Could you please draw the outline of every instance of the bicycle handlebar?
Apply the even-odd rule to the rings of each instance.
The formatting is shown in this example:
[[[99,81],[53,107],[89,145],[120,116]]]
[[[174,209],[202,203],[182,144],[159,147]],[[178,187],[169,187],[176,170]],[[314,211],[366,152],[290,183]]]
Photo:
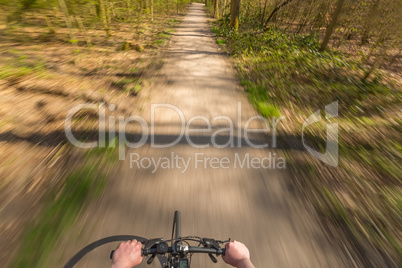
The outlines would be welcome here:
[[[209,238],[203,238],[196,236],[191,236],[181,237],[180,219],[180,215],[179,211],[175,211],[174,223],[173,226],[172,239],[165,241],[161,238],[148,239],[141,237],[129,235],[120,235],[103,238],[88,245],[75,254],[66,264],[63,268],[71,268],[87,254],[94,249],[102,245],[113,242],[121,241],[136,240],[142,243],[144,246],[141,250],[141,255],[145,256],[150,254],[151,256],[146,263],[151,264],[156,254],[163,267],[166,267],[166,263],[163,262],[163,260],[173,265],[173,267],[179,267],[178,259],[180,259],[180,267],[184,264],[184,260],[192,259],[191,258],[192,253],[204,253],[208,254],[212,261],[216,264],[217,260],[213,255],[219,256],[220,255],[225,255],[226,251],[225,248],[220,248],[220,245],[230,242],[230,238],[226,241],[217,240]],[[198,246],[190,246],[189,241],[199,242]],[[112,260],[114,250],[110,253],[110,257]],[[168,243],[172,243],[169,248]],[[164,256],[166,254],[170,255],[168,257]],[[184,246],[182,242],[187,243]],[[204,247],[199,247],[201,244]]]
[[[189,246],[188,248],[183,250],[183,252],[188,253],[205,253],[210,254],[225,255],[226,250],[225,248],[217,249],[211,248],[199,247]],[[143,257],[144,255],[155,254],[166,254],[164,253],[159,253],[157,248],[152,248],[148,250],[141,249],[143,250],[141,250]],[[175,252],[173,248],[171,247],[169,247],[166,253],[173,253]]]

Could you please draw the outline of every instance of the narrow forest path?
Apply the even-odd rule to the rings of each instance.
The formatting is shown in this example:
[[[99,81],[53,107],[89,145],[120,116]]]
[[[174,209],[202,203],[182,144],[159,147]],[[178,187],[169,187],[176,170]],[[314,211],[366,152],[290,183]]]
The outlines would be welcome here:
[[[184,136],[176,146],[165,148],[152,148],[149,140],[141,148],[127,150],[126,159],[122,164],[119,176],[110,179],[108,187],[100,200],[88,208],[63,240],[59,242],[51,257],[50,267],[58,267],[77,251],[89,243],[106,236],[121,234],[132,234],[150,238],[170,236],[173,213],[176,209],[182,212],[182,235],[196,235],[221,239],[232,238],[243,242],[249,247],[252,260],[257,267],[352,267],[340,248],[326,236],[314,214],[293,191],[292,177],[286,169],[270,168],[234,167],[239,157],[242,162],[247,153],[252,158],[276,157],[278,161],[282,154],[281,148],[272,148],[270,139],[264,134],[250,134],[253,143],[269,143],[270,147],[263,149],[254,148],[246,143],[244,134],[238,135],[238,130],[243,130],[248,119],[257,115],[249,103],[246,94],[241,90],[230,62],[220,52],[207,23],[204,4],[192,4],[188,13],[173,35],[163,66],[158,72],[151,87],[140,96],[141,108],[133,107],[133,114],[140,114],[150,126],[150,104],[172,104],[183,112],[187,124],[192,116],[203,116],[212,122],[211,132],[192,131],[189,136],[192,142],[199,145],[209,144],[209,148],[195,148]],[[170,108],[158,108],[155,115],[155,139],[158,144],[166,144],[175,140],[181,132],[179,115]],[[178,156],[191,161],[185,173],[182,165],[164,169],[158,167],[153,174],[154,166],[144,169],[130,166],[130,153],[136,153],[140,159]],[[211,136],[217,130],[231,127],[227,119],[212,120],[218,116],[225,116],[233,120],[234,147],[217,148],[212,145]],[[78,267],[106,267],[110,266],[109,253],[116,244],[99,248],[82,260]],[[227,267],[221,259],[215,266],[207,256],[194,255],[191,267]],[[228,168],[214,168],[217,164],[204,166],[205,157],[229,158]],[[229,132],[221,132],[215,140],[222,145],[230,141]],[[195,119],[190,128],[206,128],[205,121]],[[239,102],[241,106],[240,124],[238,118]],[[159,267],[156,259],[151,267]],[[148,267],[144,261],[141,267]],[[196,168],[197,153],[199,161]]]

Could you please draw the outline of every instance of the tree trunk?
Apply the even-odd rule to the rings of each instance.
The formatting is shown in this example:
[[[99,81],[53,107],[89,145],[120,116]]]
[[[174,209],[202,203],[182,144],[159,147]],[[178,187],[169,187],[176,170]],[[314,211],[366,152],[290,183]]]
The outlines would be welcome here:
[[[363,31],[361,40],[361,44],[365,44],[368,43],[369,36],[370,30],[374,16],[378,7],[380,1],[379,0],[375,0],[375,1],[370,8],[368,15],[366,19],[363,27]]]
[[[43,15],[43,16],[45,20],[50,33],[54,34],[56,31],[53,25],[53,24],[50,19],[47,15]]]
[[[151,21],[155,20],[154,19],[154,0],[151,0],[151,7],[150,11],[151,15]]]
[[[68,12],[68,9],[64,0],[58,0],[59,5],[61,10],[62,10],[63,14],[64,14],[65,20],[66,25],[69,30],[70,35],[70,39],[73,40],[75,39],[75,36],[73,32],[72,22]]]
[[[176,12],[178,15],[179,11],[179,0],[176,0]]]
[[[274,10],[273,10],[265,23],[266,26],[268,23],[273,17],[279,9],[288,4],[292,1],[294,0],[286,0],[286,1],[279,5],[274,8]]]
[[[132,15],[131,0],[126,0],[127,4],[127,10],[128,20],[131,20]]]
[[[100,16],[104,29],[106,33],[107,37],[111,36],[110,35],[109,27],[107,18],[106,11],[104,3],[104,0],[98,0],[99,4]]]
[[[264,25],[264,21],[266,10],[268,0],[265,0],[265,2],[262,14],[261,21],[261,27],[265,26]]]
[[[387,46],[383,43],[386,38],[386,33],[382,32],[379,37],[375,45],[372,49],[366,60],[366,63],[368,63],[375,52],[374,51],[376,47],[381,46],[377,55],[373,63],[369,69],[365,72],[362,80],[364,81],[368,79],[373,72],[380,66],[383,60],[386,56]]]
[[[214,18],[219,19],[219,8],[218,3],[219,5],[219,0],[214,0]]]
[[[139,3],[137,13],[137,19],[136,32],[139,45],[140,43],[140,31],[141,17],[141,13],[142,5],[143,4]]]
[[[238,31],[239,25],[239,18],[240,4],[240,0],[231,0],[231,16],[230,27]]]
[[[75,15],[75,20],[76,20],[79,27],[82,33],[83,34],[86,41],[87,46],[90,46],[91,44],[91,39],[87,32],[85,27],[82,22],[81,18],[77,15],[76,17]]]
[[[111,21],[112,17],[112,7],[111,3],[107,0],[103,0],[107,3],[105,3],[106,11],[106,15],[109,28],[110,28],[110,27],[112,20]]]
[[[320,29],[325,22],[325,14],[327,9],[327,5],[324,3],[322,3],[318,9],[317,15],[316,16],[314,20],[314,25],[313,27],[318,30],[315,31],[318,31]]]
[[[325,36],[320,48],[320,51],[324,51],[326,49],[329,42],[331,36],[335,28],[338,18],[341,13],[343,4],[344,4],[345,0],[338,0],[337,5],[335,10],[332,14],[331,17],[331,21],[326,30]]]

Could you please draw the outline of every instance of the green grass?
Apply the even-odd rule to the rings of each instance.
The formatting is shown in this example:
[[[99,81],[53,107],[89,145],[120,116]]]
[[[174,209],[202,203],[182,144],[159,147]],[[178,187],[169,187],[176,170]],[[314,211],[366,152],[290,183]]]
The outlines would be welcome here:
[[[119,80],[112,82],[112,85],[117,87],[121,89],[123,89],[128,85],[132,83],[134,83],[138,80],[134,78],[120,78]]]
[[[267,118],[274,117],[279,117],[280,115],[280,113],[277,107],[276,107],[272,104],[264,102],[258,102],[257,107],[258,107],[258,111],[265,117]]]
[[[218,39],[216,40],[217,44],[222,45],[228,43],[226,41],[221,39]]]
[[[44,75],[46,71],[45,65],[43,61],[38,60],[30,58],[26,55],[22,55],[20,51],[12,50],[7,51],[17,57],[17,58],[8,64],[4,66],[0,67],[0,79],[17,78],[27,75],[34,74],[40,75]]]
[[[158,37],[161,38],[166,39],[170,39],[171,35],[166,31],[167,32],[162,32],[157,34]]]
[[[26,233],[23,240],[22,246],[16,259],[10,267],[44,267],[48,256],[53,249],[57,241],[73,224],[85,205],[93,198],[97,196],[102,191],[105,186],[105,177],[101,176],[97,170],[97,165],[91,167],[87,166],[82,169],[71,173],[66,180],[62,189],[58,192],[54,191],[48,201],[48,203],[41,215],[39,221],[34,224]]]
[[[77,39],[72,39],[68,41],[70,42],[70,43],[74,45],[78,44],[79,40]]]
[[[389,105],[399,102],[402,95],[385,83],[379,74],[368,80],[364,80],[362,73],[366,70],[365,66],[355,60],[348,59],[344,54],[333,51],[319,52],[319,37],[314,34],[306,36],[302,35],[289,35],[273,27],[264,33],[244,32],[233,32],[224,25],[220,27],[214,26],[211,30],[218,36],[217,43],[224,44],[229,53],[235,58],[241,79],[249,82],[248,86],[252,86],[251,100],[256,103],[261,99],[269,98],[271,102],[282,106],[296,108],[303,112],[307,112],[311,109],[315,109],[338,99],[350,114],[364,115],[368,112],[379,114],[379,108],[386,110]],[[378,104],[374,106],[369,100],[374,98]]]
[[[45,70],[44,66],[41,62],[37,64],[32,66],[15,66],[11,65],[0,68],[0,79],[15,78],[21,77],[27,75],[36,73],[39,74],[43,73]]]
[[[163,40],[158,40],[154,42],[156,43],[154,44],[158,45],[162,45],[166,42]]]
[[[112,83],[112,85],[113,85],[126,92],[133,95],[137,95],[141,90],[142,89],[141,84],[141,79],[135,78],[120,78],[119,80]],[[134,70],[138,71],[138,69],[136,67]]]
[[[106,174],[98,167],[112,164],[116,162],[118,158],[116,151],[117,145],[115,140],[104,148],[96,148],[87,152],[85,157],[86,163],[80,168],[72,172],[61,186],[55,189],[51,190],[44,202],[46,206],[25,233],[18,253],[10,267],[45,267],[47,259],[59,238],[63,236],[69,228],[73,225],[77,218],[86,206],[103,191],[106,185]]]
[[[135,67],[130,69],[129,68],[129,72],[135,73],[139,71],[139,68]]]
[[[127,89],[127,92],[131,94],[137,95],[141,90],[142,88],[140,84],[136,84],[136,85]]]
[[[116,137],[112,140],[109,142],[110,136],[109,138],[109,133],[105,133],[105,146],[103,147],[97,147],[90,150],[86,152],[85,156],[88,158],[97,159],[101,158],[105,159],[109,163],[116,163],[118,160],[118,156],[116,153],[116,148],[118,148],[118,138]]]

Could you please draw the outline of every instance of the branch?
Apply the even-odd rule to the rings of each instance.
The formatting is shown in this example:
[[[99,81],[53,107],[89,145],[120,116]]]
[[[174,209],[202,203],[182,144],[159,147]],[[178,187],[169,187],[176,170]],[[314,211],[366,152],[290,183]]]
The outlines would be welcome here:
[[[281,8],[286,5],[293,1],[294,0],[284,0],[286,1],[281,4],[275,7],[274,10],[273,10],[265,23],[266,26],[268,23],[276,12]]]

